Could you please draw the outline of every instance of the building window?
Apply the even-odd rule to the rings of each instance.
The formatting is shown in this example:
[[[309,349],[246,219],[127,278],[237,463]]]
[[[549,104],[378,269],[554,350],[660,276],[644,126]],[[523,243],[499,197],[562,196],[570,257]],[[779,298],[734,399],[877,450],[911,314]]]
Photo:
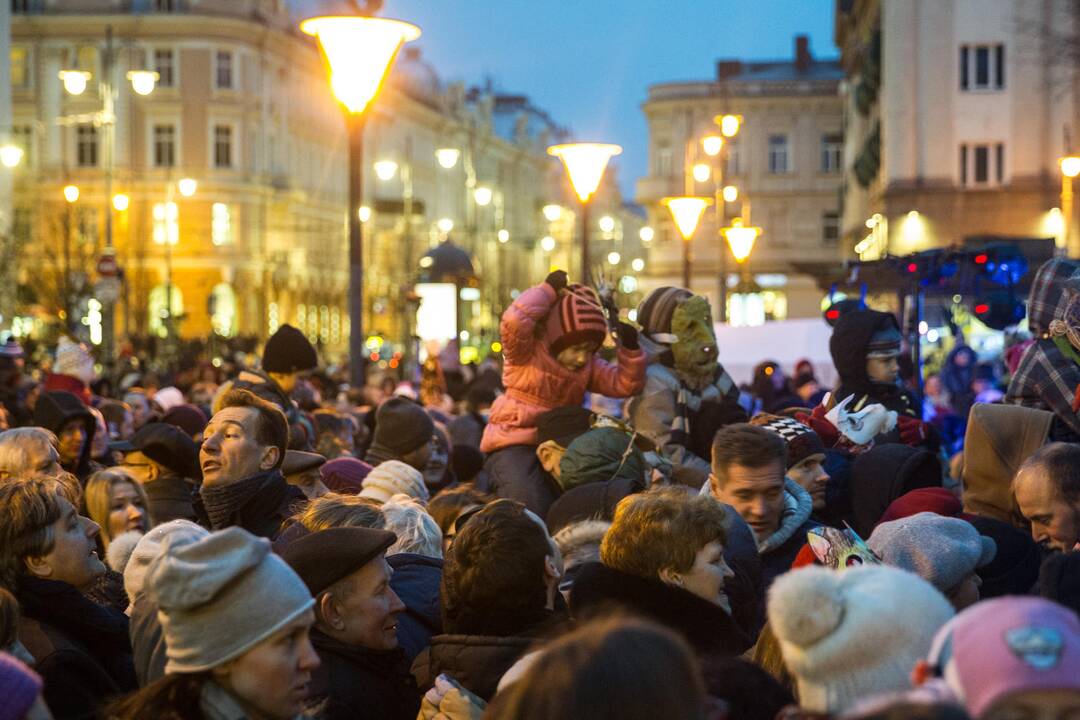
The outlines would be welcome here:
[[[15,125],[12,129],[12,142],[23,151],[22,161],[21,164],[25,167],[32,167],[34,163],[34,157],[33,126],[29,125]]]
[[[178,244],[179,238],[178,205],[174,201],[164,203],[155,203],[152,208],[153,227],[152,236],[154,244],[163,245],[168,244],[174,246]]]
[[[175,54],[173,49],[159,49],[153,50],[153,62],[154,70],[159,74],[158,86],[167,88],[174,87],[175,83]]]
[[[213,134],[214,140],[214,166],[220,168],[228,168],[232,167],[232,127],[227,125],[215,125]]]
[[[672,174],[672,154],[670,146],[666,143],[657,145],[655,175],[659,177],[670,177]]]
[[[174,124],[161,124],[153,126],[154,162],[155,167],[174,167],[176,163],[176,129]]]
[[[840,236],[840,215],[836,212],[824,212],[822,218],[822,244],[829,246],[837,246]]]
[[[24,47],[11,48],[9,55],[10,61],[10,76],[12,89],[24,89],[30,86],[30,60],[29,49]]]
[[[75,56],[75,66],[77,70],[88,72],[96,77],[99,73],[98,69],[99,57],[97,48],[93,46],[80,46],[76,49]]]
[[[24,13],[30,12],[30,0],[12,0],[11,5],[11,10],[13,14]]]
[[[168,335],[168,326],[178,318],[183,316],[184,310],[183,292],[174,282],[169,287],[168,295],[166,285],[157,285],[149,292],[148,311],[149,330],[153,335],[163,338]],[[170,297],[170,302],[166,302],[166,297]]]
[[[212,241],[215,246],[231,245],[233,241],[232,223],[230,206],[224,203],[213,203],[212,208]]]
[[[741,159],[741,154],[739,144],[734,138],[725,140],[726,163],[725,174],[729,176],[737,176],[742,174]]]
[[[841,169],[843,150],[843,136],[839,134],[822,135],[821,144],[821,171],[824,173],[838,173]]]
[[[789,172],[789,157],[788,136],[780,134],[778,135],[770,135],[768,139],[768,171],[772,174],[783,174]]]
[[[215,74],[215,84],[218,89],[231,89],[234,87],[233,70],[233,53],[226,51],[216,51]]]
[[[962,186],[977,187],[996,186],[1004,183],[1004,145],[1000,143],[970,145],[964,144],[960,146],[960,182]]]
[[[154,9],[158,12],[168,13],[177,12],[179,9],[179,0],[154,0]]]
[[[77,165],[80,167],[96,167],[98,163],[98,139],[97,130],[93,125],[83,124],[76,127],[76,139]]]
[[[976,90],[1002,90],[1005,86],[1005,56],[1004,45],[1000,44],[992,45],[961,45],[960,50],[960,88],[965,91]]]

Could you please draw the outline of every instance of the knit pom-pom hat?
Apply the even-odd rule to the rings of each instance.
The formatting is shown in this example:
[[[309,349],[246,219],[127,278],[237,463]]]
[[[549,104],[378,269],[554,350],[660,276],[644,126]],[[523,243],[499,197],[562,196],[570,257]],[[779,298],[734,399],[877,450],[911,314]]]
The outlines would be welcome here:
[[[785,664],[797,679],[801,707],[812,712],[841,713],[866,696],[909,689],[911,669],[928,651],[935,633],[955,614],[947,599],[928,582],[911,573],[884,565],[859,567],[840,573],[821,567],[806,567],[781,575],[769,590],[768,618],[781,647]]]
[[[65,336],[61,336],[58,342],[56,352],[56,360],[53,367],[55,373],[77,378],[88,385],[95,379],[94,360],[83,343],[77,343]]]
[[[546,323],[545,340],[552,355],[556,356],[564,349],[585,342],[592,343],[599,347],[606,337],[607,325],[601,302],[596,292],[590,287],[578,284],[573,284],[567,287],[568,292],[559,297],[549,312]]]

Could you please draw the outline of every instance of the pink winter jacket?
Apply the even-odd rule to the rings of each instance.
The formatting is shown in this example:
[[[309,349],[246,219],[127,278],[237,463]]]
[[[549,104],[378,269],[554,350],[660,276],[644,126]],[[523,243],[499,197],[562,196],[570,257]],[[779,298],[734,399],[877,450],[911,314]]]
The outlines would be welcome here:
[[[586,367],[576,371],[565,368],[552,356],[543,338],[543,322],[557,298],[555,290],[545,282],[523,292],[503,314],[500,329],[504,361],[503,382],[507,392],[495,400],[480,446],[481,451],[489,453],[511,445],[537,445],[536,417],[547,411],[560,406],[582,404],[586,390],[617,398],[629,397],[642,392],[645,382],[647,358],[643,351],[618,348],[616,366],[594,356]]]

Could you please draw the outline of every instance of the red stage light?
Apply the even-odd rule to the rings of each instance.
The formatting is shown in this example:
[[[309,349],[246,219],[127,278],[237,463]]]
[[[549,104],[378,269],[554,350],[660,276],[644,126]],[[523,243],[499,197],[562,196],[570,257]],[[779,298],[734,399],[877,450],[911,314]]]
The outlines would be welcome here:
[[[915,263],[910,263],[907,267],[907,269],[909,273],[913,273],[917,272],[918,268],[917,264]]]
[[[981,303],[975,306],[975,310],[976,314],[984,314],[988,312],[990,308],[989,304]]]
[[[983,265],[988,262],[988,256],[985,254],[979,254],[974,257],[974,261],[976,264]]]
[[[831,309],[826,312],[826,319],[831,320],[838,320],[841,314],[838,309]]]

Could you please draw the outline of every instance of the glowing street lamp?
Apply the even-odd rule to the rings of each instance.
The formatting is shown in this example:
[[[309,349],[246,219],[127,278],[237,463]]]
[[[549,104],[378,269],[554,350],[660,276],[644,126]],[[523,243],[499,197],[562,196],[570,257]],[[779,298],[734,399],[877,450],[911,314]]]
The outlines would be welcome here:
[[[580,201],[582,208],[581,267],[582,278],[588,275],[590,259],[588,243],[589,221],[588,217],[589,201],[598,188],[610,159],[622,152],[622,148],[616,144],[593,143],[573,143],[552,146],[547,149],[548,153],[562,160],[571,183]]]
[[[707,182],[712,177],[712,170],[708,163],[698,163],[693,166],[692,170],[692,174],[695,181],[701,183]]]
[[[358,217],[361,223],[365,223],[369,221],[372,215],[372,211],[371,207],[367,206],[361,206],[358,210]]]
[[[544,251],[549,253],[553,251],[556,247],[556,243],[555,239],[551,236],[546,236],[541,239],[540,243],[541,247]]]
[[[599,218],[598,225],[602,232],[609,233],[614,231],[616,224],[615,219],[608,215],[606,215]]]
[[[738,187],[731,185],[723,187],[722,193],[722,197],[725,202],[732,203],[738,201]]]
[[[0,147],[0,164],[7,168],[15,168],[21,163],[24,153],[23,149],[15,145],[4,145]]]
[[[760,227],[745,226],[741,218],[733,218],[731,226],[723,229],[722,231],[729,245],[736,262],[742,265],[749,257],[753,249],[756,240],[762,231]]]
[[[398,170],[398,164],[392,160],[382,160],[374,163],[373,166],[374,171],[379,180],[384,181],[389,181],[394,178]]]
[[[396,20],[358,16],[324,16],[304,20],[300,25],[300,31],[316,37],[330,70],[330,87],[346,112],[349,148],[349,245],[350,380],[354,387],[364,387],[364,359],[368,353],[364,347],[363,316],[364,309],[362,227],[357,210],[362,205],[363,155],[363,114],[378,93],[403,43],[417,39],[422,33],[417,26]]]
[[[76,96],[81,95],[86,89],[92,73],[74,70],[61,70],[58,74],[59,79],[62,81],[65,89],[69,94]]]
[[[683,287],[690,289],[691,240],[693,235],[706,208],[712,204],[712,199],[701,197],[685,196],[681,197],[665,197],[660,202],[669,209],[674,222],[684,241],[683,248]]]
[[[640,258],[636,258],[632,260],[631,265],[632,269],[636,272],[642,272],[645,267],[645,261]]]
[[[607,259],[609,264],[614,266],[618,265],[621,261],[621,254],[615,251],[613,251],[608,254]]]
[[[460,150],[457,148],[451,148],[440,148],[435,151],[436,158],[441,167],[448,170],[456,166],[460,156]]]
[[[443,217],[437,221],[437,227],[439,231],[445,234],[450,233],[454,227],[454,223],[452,219]]]
[[[112,205],[117,212],[124,212],[128,210],[130,203],[130,198],[127,194],[121,193],[116,193],[112,199]]]
[[[198,184],[197,181],[191,178],[181,178],[177,184],[177,188],[181,196],[188,198],[192,197],[196,193]]]
[[[710,157],[714,157],[718,155],[723,148],[724,140],[722,136],[711,134],[702,138],[702,148],[706,155]]]
[[[510,240],[510,234],[508,230],[504,229],[500,229],[497,233],[498,242],[505,244]]]
[[[139,95],[144,96],[150,95],[154,90],[159,79],[159,75],[157,72],[142,70],[134,70],[126,73],[127,78],[131,84],[133,91]]]
[[[545,218],[549,222],[556,222],[561,218],[562,212],[561,206],[554,204],[549,204],[542,207],[542,212]]]
[[[639,231],[639,237],[642,242],[647,243],[652,241],[655,236],[655,232],[653,228],[649,226],[643,226]]]
[[[739,132],[742,120],[742,116],[738,115],[726,114],[721,116],[717,116],[715,120],[721,129],[721,133],[724,137],[729,138],[736,136]]]
[[[493,192],[489,187],[481,186],[474,189],[474,199],[477,205],[485,207],[491,203],[493,198]]]
[[[75,185],[68,185],[63,188],[63,193],[65,200],[69,203],[73,203],[77,202],[80,196],[80,189]]]

